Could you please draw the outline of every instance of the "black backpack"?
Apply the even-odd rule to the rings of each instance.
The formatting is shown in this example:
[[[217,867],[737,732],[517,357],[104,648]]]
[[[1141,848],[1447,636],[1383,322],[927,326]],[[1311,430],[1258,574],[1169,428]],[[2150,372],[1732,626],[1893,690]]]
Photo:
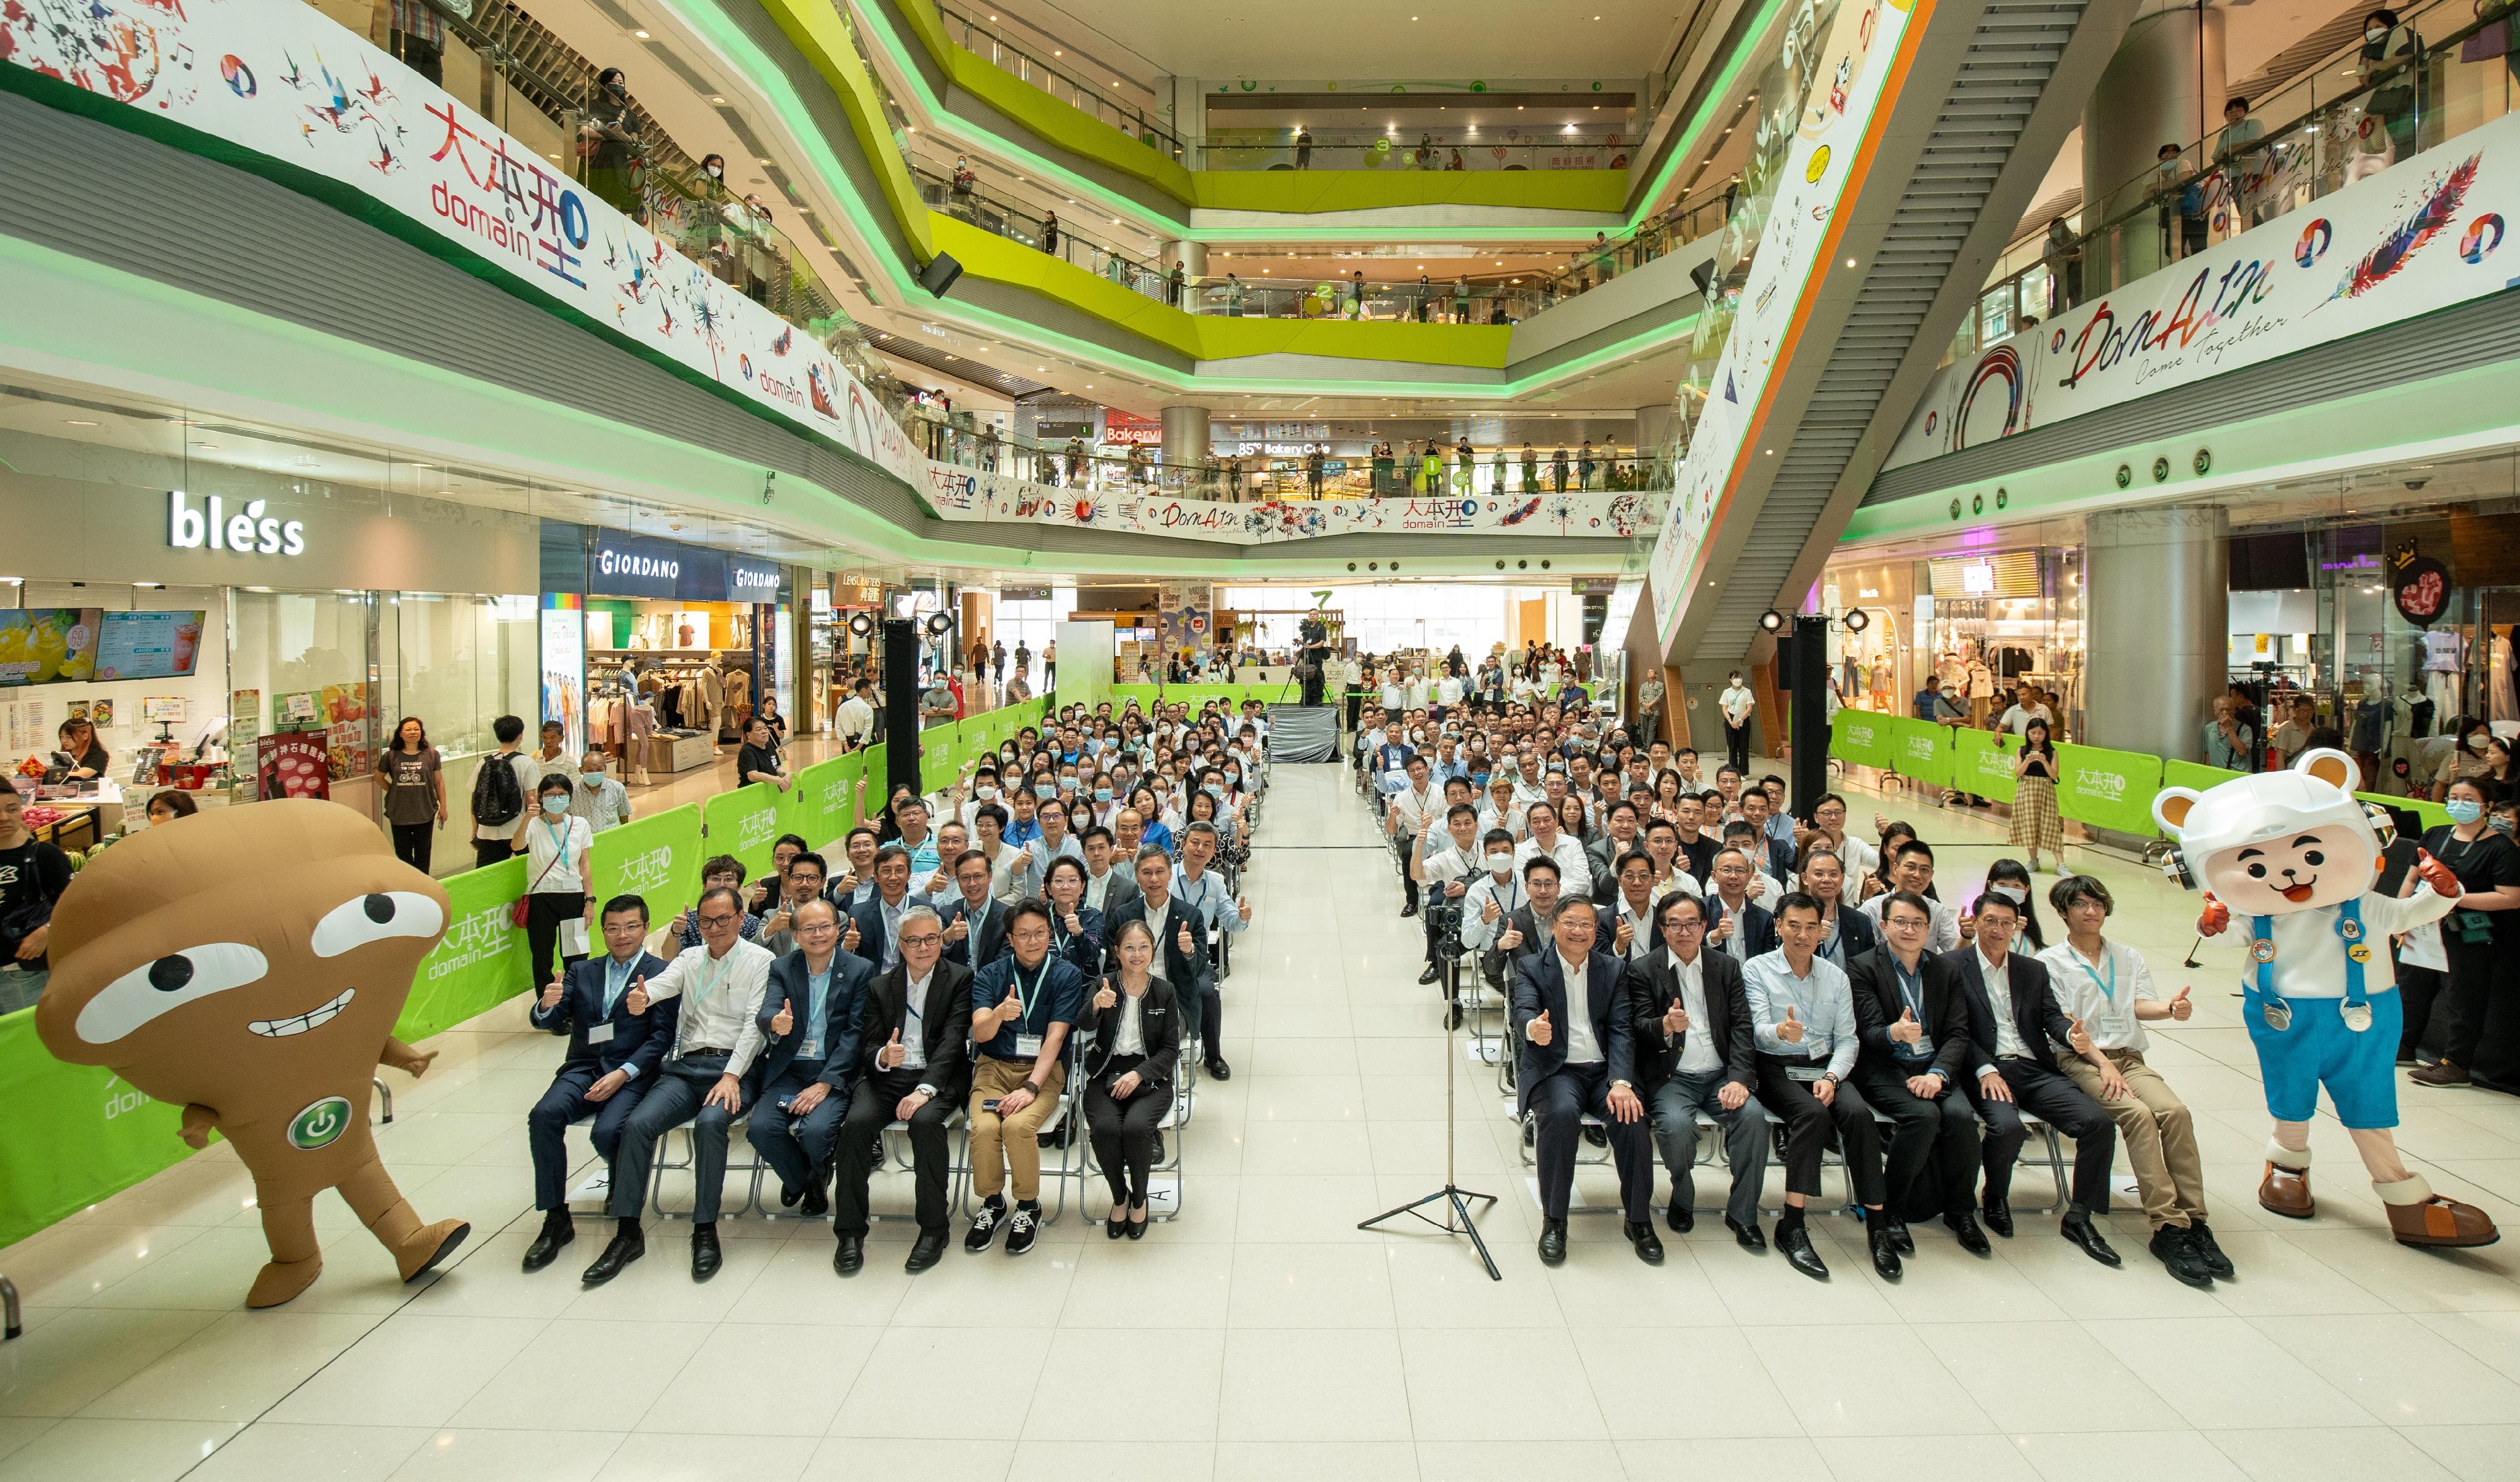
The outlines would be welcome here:
[[[477,826],[493,827],[510,824],[521,816],[524,810],[524,800],[510,755],[494,753],[483,759],[476,773],[471,803],[472,816]]]

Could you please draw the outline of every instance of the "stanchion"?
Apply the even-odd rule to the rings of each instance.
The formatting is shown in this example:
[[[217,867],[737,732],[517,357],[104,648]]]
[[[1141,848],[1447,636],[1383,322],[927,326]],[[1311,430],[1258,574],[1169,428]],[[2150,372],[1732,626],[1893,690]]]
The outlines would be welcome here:
[[[1472,1199],[1494,1205],[1497,1196],[1462,1190],[1455,1181],[1455,1081],[1458,1058],[1454,1035],[1459,1019],[1449,1006],[1458,1001],[1460,965],[1459,953],[1446,953],[1445,1062],[1446,1066],[1446,1182],[1441,1189],[1423,1197],[1362,1222],[1357,1229],[1368,1230],[1407,1214],[1449,1235],[1467,1235],[1492,1281],[1503,1278],[1477,1230],[1468,1205]],[[1440,1220],[1423,1212],[1425,1206],[1441,1201],[1447,1212]]]

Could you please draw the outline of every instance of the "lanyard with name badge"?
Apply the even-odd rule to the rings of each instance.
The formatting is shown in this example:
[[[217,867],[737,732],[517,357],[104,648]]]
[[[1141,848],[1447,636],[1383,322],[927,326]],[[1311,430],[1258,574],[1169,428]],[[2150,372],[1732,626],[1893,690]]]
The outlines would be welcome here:
[[[2338,1010],[2348,1029],[2359,1034],[2369,1029],[2374,1019],[2365,992],[2364,966],[2371,956],[2357,898],[2341,904],[2335,931],[2346,944],[2346,991]],[[2254,935],[2249,952],[2256,964],[2256,988],[2263,1001],[2261,1011],[2269,1028],[2279,1033],[2288,1029],[2294,1013],[2289,1003],[2274,991],[2272,963],[2276,953],[2272,917],[2260,916],[2252,918]]]
[[[1010,986],[1022,1000],[1023,1010],[1018,1019],[1019,1030],[1030,1028],[1033,1016],[1040,1004],[1040,992],[1046,981],[1049,967],[1056,959],[1046,954],[1030,989],[1025,989],[1022,980],[1020,964],[1010,958]],[[1018,1057],[1038,1056],[1043,1047],[1044,1035],[1018,1032],[1014,1051]]]

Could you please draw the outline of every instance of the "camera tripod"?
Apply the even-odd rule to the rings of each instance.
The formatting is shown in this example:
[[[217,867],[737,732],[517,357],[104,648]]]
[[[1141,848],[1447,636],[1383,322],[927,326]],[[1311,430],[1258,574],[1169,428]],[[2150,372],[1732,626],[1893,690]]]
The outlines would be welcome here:
[[[1446,1144],[1446,1184],[1436,1191],[1360,1223],[1358,1230],[1369,1230],[1406,1214],[1449,1235],[1467,1235],[1491,1280],[1502,1280],[1502,1275],[1476,1228],[1469,1206],[1471,1199],[1494,1205],[1497,1196],[1461,1189],[1455,1181],[1456,1102],[1455,1086],[1458,1058],[1454,1034],[1459,1024],[1460,958],[1458,952],[1443,953],[1445,981]],[[1425,1206],[1441,1202],[1446,1206],[1441,1220],[1425,1212]]]

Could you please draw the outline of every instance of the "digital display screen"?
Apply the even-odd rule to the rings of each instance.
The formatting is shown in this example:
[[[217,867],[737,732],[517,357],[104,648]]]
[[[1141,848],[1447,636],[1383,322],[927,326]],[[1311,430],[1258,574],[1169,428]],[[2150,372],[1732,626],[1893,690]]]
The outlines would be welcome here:
[[[94,677],[97,681],[160,679],[190,676],[195,672],[205,616],[203,609],[111,612],[103,614],[102,635],[96,651]]]

